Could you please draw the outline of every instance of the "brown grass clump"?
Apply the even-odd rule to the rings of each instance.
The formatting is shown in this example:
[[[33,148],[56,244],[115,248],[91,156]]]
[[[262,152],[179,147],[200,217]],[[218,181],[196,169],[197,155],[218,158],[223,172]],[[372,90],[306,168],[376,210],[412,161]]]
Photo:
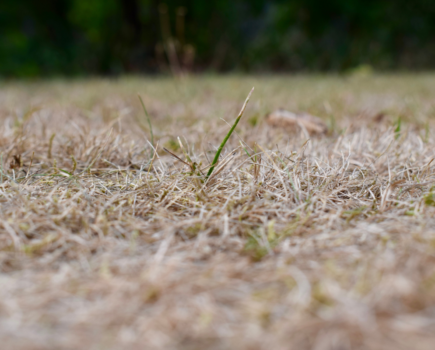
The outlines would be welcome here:
[[[435,341],[435,197],[433,117],[435,104],[433,76],[399,76],[369,77],[361,81],[329,77],[224,77],[188,78],[180,81],[125,78],[118,81],[82,81],[3,84],[0,90],[0,206],[0,333],[3,349],[431,349]],[[329,126],[328,134],[308,140],[303,130],[291,135],[280,129],[269,128],[262,117],[279,106],[320,116]],[[218,146],[229,130],[250,87],[257,88],[237,128],[224,147],[217,165],[207,181],[206,176]],[[149,140],[149,125],[136,94],[141,94],[153,127],[154,143]]]
[[[283,109],[278,109],[267,116],[266,120],[268,124],[274,127],[281,128],[290,133],[294,133],[302,129],[308,133],[306,134],[325,134],[328,129],[326,123],[319,118],[311,115],[307,113],[295,113],[287,111]]]

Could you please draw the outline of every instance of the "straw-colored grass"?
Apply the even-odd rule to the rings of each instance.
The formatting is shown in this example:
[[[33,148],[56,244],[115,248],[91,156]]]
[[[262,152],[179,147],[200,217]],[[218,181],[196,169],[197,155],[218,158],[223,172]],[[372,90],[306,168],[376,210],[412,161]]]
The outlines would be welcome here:
[[[430,74],[363,77],[218,77],[186,78],[182,80],[125,78],[118,80],[65,81],[3,83],[0,88],[0,142],[1,164],[0,205],[0,336],[3,349],[417,349],[435,348],[435,138],[435,76]],[[290,134],[267,126],[264,116],[279,107],[318,115],[330,125],[328,134],[308,139],[305,131]],[[242,119],[224,147],[216,167],[207,180],[210,164],[252,86],[256,88]],[[136,94],[142,97],[153,127],[154,144],[150,141],[149,125]]]

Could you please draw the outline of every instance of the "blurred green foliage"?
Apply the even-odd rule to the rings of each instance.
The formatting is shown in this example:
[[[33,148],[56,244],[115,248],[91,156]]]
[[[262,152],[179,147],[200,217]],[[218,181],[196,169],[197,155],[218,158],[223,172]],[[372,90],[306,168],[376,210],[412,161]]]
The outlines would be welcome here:
[[[0,75],[6,77],[25,77],[59,75],[112,74],[161,71],[179,65],[181,69],[228,71],[233,70],[251,71],[316,70],[344,71],[365,63],[380,69],[426,69],[435,67],[435,0],[402,1],[398,0],[223,0],[215,1],[193,0],[165,0],[165,7],[158,0],[3,0],[0,4]]]

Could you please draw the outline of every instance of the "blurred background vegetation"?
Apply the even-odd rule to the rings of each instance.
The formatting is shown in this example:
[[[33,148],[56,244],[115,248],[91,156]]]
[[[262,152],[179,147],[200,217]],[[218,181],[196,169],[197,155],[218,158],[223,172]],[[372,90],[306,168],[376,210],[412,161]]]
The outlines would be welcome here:
[[[286,71],[344,71],[365,64],[378,69],[429,69],[435,67],[435,0],[402,1],[398,0],[221,0],[214,1],[196,0],[167,0],[163,3],[157,0],[2,0],[0,4],[0,77],[29,77],[67,75],[115,75],[119,74],[198,71],[232,71],[255,72]]]

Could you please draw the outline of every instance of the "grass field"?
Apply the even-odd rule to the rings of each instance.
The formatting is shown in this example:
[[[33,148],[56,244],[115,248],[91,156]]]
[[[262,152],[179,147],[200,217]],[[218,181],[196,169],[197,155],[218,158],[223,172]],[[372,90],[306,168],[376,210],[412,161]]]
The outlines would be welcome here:
[[[1,349],[293,349],[297,350],[380,349],[435,349],[435,161],[435,74],[377,76],[260,76],[194,77],[176,81],[169,78],[124,78],[116,80],[87,80],[35,82],[3,82],[0,86],[0,151],[1,155],[0,214],[0,331]],[[291,133],[267,125],[265,115],[280,107],[293,111],[303,111],[321,117],[329,127],[328,134],[309,138],[303,129]],[[220,161],[206,182],[208,167],[253,86],[255,91],[235,132],[222,150]],[[142,96],[152,124],[153,140],[137,94]]]

